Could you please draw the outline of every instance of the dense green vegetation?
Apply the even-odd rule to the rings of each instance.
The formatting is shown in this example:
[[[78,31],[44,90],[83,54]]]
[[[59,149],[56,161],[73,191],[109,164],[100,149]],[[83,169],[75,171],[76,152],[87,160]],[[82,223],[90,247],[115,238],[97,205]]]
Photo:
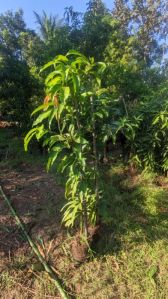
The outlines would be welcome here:
[[[161,265],[156,263],[156,259],[166,258],[165,247],[166,225],[167,227],[166,214],[167,179],[162,177],[163,186],[157,187],[157,176],[168,176],[168,56],[166,37],[168,33],[167,22],[167,0],[161,0],[115,0],[113,10],[109,11],[101,0],[89,0],[85,13],[76,12],[72,6],[66,7],[63,19],[59,19],[56,15],[52,15],[33,13],[38,25],[37,32],[26,27],[22,11],[0,14],[0,118],[15,126],[15,141],[11,138],[10,145],[3,134],[11,134],[10,129],[1,134],[0,147],[6,149],[1,157],[3,168],[8,158],[15,168],[23,155],[23,164],[36,159],[39,154],[37,146],[47,151],[47,170],[58,172],[65,189],[65,201],[62,209],[64,226],[78,238],[78,231],[83,232],[80,241],[93,255],[92,250],[103,256],[113,253],[112,260],[118,274],[109,272],[108,265],[111,257],[106,260],[100,258],[106,279],[114,285],[115,298],[118,294],[115,288],[119,290],[119,298],[141,298],[165,298],[166,280],[159,276]],[[90,291],[86,290],[85,282],[78,293],[91,298],[93,289],[98,290],[93,280]],[[144,271],[145,265],[149,265],[144,288],[142,273],[137,271],[136,265]],[[105,293],[98,292],[97,298],[110,298],[111,290],[106,289]],[[93,274],[86,263],[84,266],[87,282]],[[23,153],[19,144],[25,142],[25,150],[32,149],[30,154]],[[80,283],[80,269],[71,284]],[[126,265],[126,258],[130,261],[136,259],[137,263],[131,262]],[[137,282],[133,287],[134,276],[138,277]],[[13,147],[15,158],[10,157]],[[124,283],[122,278],[125,273],[127,277]],[[95,260],[95,268],[101,264]],[[115,241],[110,235],[115,232]],[[97,233],[99,240],[94,242]],[[130,274],[131,268],[134,274]]]
[[[31,126],[30,115],[33,108],[42,103],[45,94],[44,89],[46,73],[39,74],[39,70],[44,64],[53,59],[58,55],[64,55],[71,49],[79,51],[87,57],[94,57],[95,62],[101,61],[106,62],[107,66],[102,82],[102,87],[107,88],[110,97],[109,118],[102,121],[107,137],[122,133],[125,136],[129,158],[143,167],[149,167],[158,171],[167,171],[166,139],[167,135],[167,93],[167,45],[165,41],[167,32],[166,21],[166,0],[148,1],[135,0],[131,6],[128,1],[116,1],[112,12],[108,11],[100,0],[89,1],[85,14],[76,11],[71,7],[66,7],[63,20],[55,16],[47,16],[44,11],[42,16],[35,14],[39,29],[38,33],[27,28],[21,10],[15,13],[9,12],[0,15],[0,78],[1,82],[0,89],[0,108],[1,118],[17,122],[22,131]],[[97,134],[99,134],[99,126],[97,126]]]

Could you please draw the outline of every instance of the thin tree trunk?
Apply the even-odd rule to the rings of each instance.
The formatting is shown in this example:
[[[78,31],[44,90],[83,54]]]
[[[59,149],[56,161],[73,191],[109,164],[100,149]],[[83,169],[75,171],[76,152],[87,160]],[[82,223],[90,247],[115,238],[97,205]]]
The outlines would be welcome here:
[[[87,204],[85,199],[83,196],[82,205],[82,232],[85,236],[87,240],[88,237],[88,221],[87,208]],[[76,114],[77,112],[76,117],[76,121],[79,134],[80,136],[81,134],[81,126],[79,118],[80,115],[79,110],[78,103],[75,98],[74,105],[75,103]],[[82,146],[81,148],[81,153],[82,151]]]
[[[83,232],[87,240],[88,236],[88,223],[87,210],[87,206],[85,198],[83,197],[82,205],[83,211]]]
[[[98,160],[97,147],[96,132],[95,121],[94,112],[95,114],[94,107],[93,98],[91,95],[90,99],[91,105],[92,118],[93,120],[92,125],[93,131],[92,135],[93,141],[93,146],[94,162],[95,178],[95,191],[97,202],[99,198],[98,185]]]

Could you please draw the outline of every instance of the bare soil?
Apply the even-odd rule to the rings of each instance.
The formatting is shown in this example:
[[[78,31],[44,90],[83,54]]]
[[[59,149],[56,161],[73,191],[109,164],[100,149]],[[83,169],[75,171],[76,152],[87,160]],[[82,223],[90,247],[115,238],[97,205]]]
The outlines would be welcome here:
[[[23,163],[19,168],[19,170],[2,169],[0,173],[0,183],[3,188],[4,192],[11,201],[13,206],[25,224],[28,232],[38,246],[41,252],[60,277],[61,275],[59,268],[60,268],[62,272],[68,270],[61,266],[61,263],[63,266],[67,253],[64,245],[62,248],[63,243],[67,238],[66,232],[64,230],[61,226],[61,218],[60,209],[63,204],[64,196],[64,191],[62,187],[57,184],[54,176],[46,173],[45,169],[39,166],[34,166]],[[23,275],[29,277],[29,274],[41,270],[41,266],[33,255],[27,241],[23,238],[22,233],[10,213],[9,209],[1,197],[0,199],[0,274],[7,270],[11,271],[11,266],[21,257],[25,257],[26,261],[25,265],[23,265]],[[22,267],[21,260],[15,270]],[[7,298],[17,298],[17,295],[12,295]],[[25,286],[21,284],[21,288],[26,288],[28,291],[27,285]],[[32,293],[34,289],[30,289],[28,293]],[[4,295],[0,295],[0,298],[4,298]],[[30,298],[36,298],[31,295]],[[28,298],[25,294],[24,298]],[[71,267],[73,267],[73,262]],[[43,298],[48,298],[47,296]]]

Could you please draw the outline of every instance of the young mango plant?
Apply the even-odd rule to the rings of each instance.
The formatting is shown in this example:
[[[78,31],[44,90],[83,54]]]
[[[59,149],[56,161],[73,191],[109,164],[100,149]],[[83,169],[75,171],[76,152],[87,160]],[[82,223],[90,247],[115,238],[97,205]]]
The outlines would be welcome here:
[[[48,74],[45,81],[46,87],[46,96],[43,104],[36,108],[31,115],[38,115],[33,124],[33,128],[27,134],[24,141],[25,150],[28,150],[28,144],[34,135],[38,140],[43,139],[43,145],[48,147],[49,156],[47,166],[47,171],[56,162],[58,172],[67,174],[67,179],[65,189],[65,195],[67,202],[63,208],[64,213],[63,218],[63,222],[66,227],[74,227],[75,223],[79,225],[84,235],[88,238],[88,229],[89,225],[95,225],[97,214],[97,205],[100,194],[98,179],[98,152],[97,148],[98,136],[98,128],[101,128],[101,124],[103,120],[108,114],[107,104],[109,100],[107,90],[102,87],[101,79],[106,66],[103,62],[95,63],[93,58],[87,58],[78,52],[71,50],[65,56],[60,55],[45,65],[41,71],[49,70],[49,76]]]

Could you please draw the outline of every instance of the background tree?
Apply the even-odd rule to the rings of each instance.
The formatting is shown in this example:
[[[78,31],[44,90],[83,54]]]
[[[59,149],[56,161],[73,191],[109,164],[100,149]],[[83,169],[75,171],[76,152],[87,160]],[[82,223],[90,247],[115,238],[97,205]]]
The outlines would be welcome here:
[[[87,6],[87,10],[84,15],[83,18],[83,24],[82,29],[83,37],[81,50],[85,55],[90,56],[94,56],[97,61],[102,60],[104,51],[106,47],[109,40],[109,36],[110,34],[111,28],[108,23],[104,20],[109,16],[109,13],[105,6],[101,0],[92,0],[88,2]]]
[[[58,54],[61,53],[63,54],[67,52],[71,47],[71,43],[69,39],[69,29],[67,25],[65,23],[63,19],[59,19],[57,15],[55,16],[49,15],[51,16],[47,16],[47,15],[43,10],[43,14],[41,17],[38,13],[34,12],[36,19],[36,21],[39,26],[39,30],[40,36],[45,46],[45,62],[46,62],[53,58]]]
[[[78,12],[74,10],[72,6],[65,8],[64,17],[66,25],[67,24],[69,32],[69,38],[71,43],[71,47],[74,49],[79,50],[82,46],[82,41],[83,35],[82,31],[83,19],[83,13]]]
[[[168,8],[168,4],[166,0],[148,0],[150,1],[142,0],[136,0],[132,1],[124,0],[116,0],[113,12],[113,16],[119,20],[123,29],[131,36],[136,36],[135,48],[137,55],[138,59],[142,59],[146,64],[150,65],[155,61],[162,58],[163,55],[166,51],[167,46],[165,42],[165,39],[167,35],[168,25],[168,13],[167,15]]]
[[[23,50],[21,42],[21,36],[26,34],[29,35],[33,33],[27,30],[23,18],[23,13],[21,10],[15,13],[9,12],[5,14],[0,15],[0,39],[1,43],[0,50],[0,83],[1,81],[0,90],[0,97],[1,101],[0,105],[1,111],[1,115],[8,118],[10,120],[18,122],[20,127],[24,127],[28,122],[29,116],[29,112],[31,108],[31,99],[34,94],[36,82],[35,78],[31,75],[30,70],[25,57],[24,56],[25,51]]]

